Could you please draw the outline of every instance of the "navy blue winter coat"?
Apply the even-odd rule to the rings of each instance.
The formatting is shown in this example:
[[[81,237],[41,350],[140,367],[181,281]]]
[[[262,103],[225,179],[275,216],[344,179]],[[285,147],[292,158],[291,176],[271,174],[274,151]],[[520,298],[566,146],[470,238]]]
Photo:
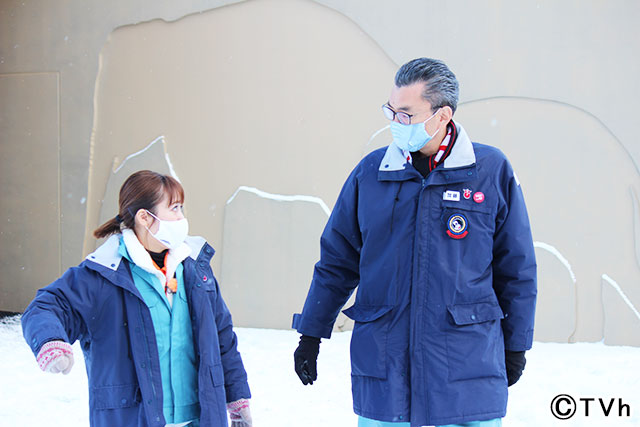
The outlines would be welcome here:
[[[458,137],[448,158],[424,179],[408,162],[407,154],[394,145],[372,152],[359,163],[345,183],[321,238],[321,258],[315,267],[313,279],[302,313],[294,315],[293,327],[303,334],[329,339],[337,314],[357,286],[356,303],[343,312],[355,321],[351,344],[352,387],[354,412],[365,417],[385,421],[410,421],[412,426],[438,425],[504,417],[508,393],[503,350],[524,351],[532,346],[536,291],[536,262],[526,207],[518,180],[505,156],[496,148],[471,142],[461,125],[457,125]]]
[[[70,343],[80,340],[85,359],[89,388],[90,420],[92,426],[164,426],[162,385],[156,340],[150,313],[133,281],[128,260],[118,255],[119,235],[114,235],[77,267],[69,268],[63,276],[39,292],[22,316],[23,334],[35,355],[44,344],[51,340],[63,340]],[[199,396],[201,410],[200,425],[212,427],[227,426],[226,403],[250,396],[246,373],[237,346],[237,339],[232,327],[231,316],[223,300],[209,263],[215,251],[201,237],[188,237],[186,243],[192,248],[192,254],[183,261],[185,288],[190,309],[194,343],[197,357]]]

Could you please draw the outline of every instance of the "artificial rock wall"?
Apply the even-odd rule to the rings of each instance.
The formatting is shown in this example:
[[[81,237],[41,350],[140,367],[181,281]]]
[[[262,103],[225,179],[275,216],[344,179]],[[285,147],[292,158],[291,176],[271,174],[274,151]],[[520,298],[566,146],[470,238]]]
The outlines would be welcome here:
[[[497,146],[507,154],[517,171],[527,199],[539,264],[539,289],[536,341],[604,341],[613,344],[640,345],[640,208],[638,203],[640,147],[631,115],[640,105],[638,38],[633,29],[640,15],[640,5],[624,0],[576,5],[553,2],[464,1],[456,3],[412,0],[392,2],[309,0],[206,1],[162,4],[148,1],[115,4],[76,0],[54,7],[35,2],[5,1],[0,6],[0,177],[2,186],[0,310],[21,311],[36,291],[97,246],[91,231],[116,213],[117,190],[128,174],[143,167],[173,174],[185,185],[187,213],[193,233],[205,236],[218,251],[212,262],[237,325],[288,329],[291,313],[300,310],[319,251],[319,235],[345,178],[362,156],[392,140],[379,106],[387,100],[397,66],[417,56],[443,58],[461,82],[461,101],[456,117],[474,140]],[[341,316],[338,328],[350,327]]]

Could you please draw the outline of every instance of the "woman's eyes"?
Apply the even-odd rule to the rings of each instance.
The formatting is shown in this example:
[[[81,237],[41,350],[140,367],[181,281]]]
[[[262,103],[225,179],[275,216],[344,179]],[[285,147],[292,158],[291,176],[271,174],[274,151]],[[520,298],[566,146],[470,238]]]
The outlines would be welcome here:
[[[178,210],[182,211],[184,210],[184,206],[182,205],[174,205],[171,209],[172,211],[177,212]]]

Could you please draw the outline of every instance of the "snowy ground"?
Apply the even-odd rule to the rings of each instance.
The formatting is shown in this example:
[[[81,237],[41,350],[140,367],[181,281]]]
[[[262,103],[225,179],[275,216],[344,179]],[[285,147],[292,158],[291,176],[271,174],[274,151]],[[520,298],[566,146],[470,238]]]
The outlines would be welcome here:
[[[640,426],[640,348],[606,346],[602,344],[553,344],[536,342],[527,355],[528,362],[524,376],[519,383],[511,387],[508,414],[503,423],[505,427],[528,426]],[[322,342],[319,363],[319,381],[312,386],[302,386],[294,373],[292,355],[297,343],[297,333],[290,331],[236,328],[253,395],[252,408],[255,425],[259,427],[307,426],[356,427],[356,419],[351,407],[348,348],[350,336],[348,332],[334,334],[333,339]],[[0,426],[88,426],[88,405],[87,382],[80,346],[75,345],[76,364],[69,376],[46,374],[40,371],[29,348],[23,340],[18,318],[7,318],[0,321]],[[569,421],[559,421],[550,414],[551,399],[560,394],[570,394],[578,404],[578,412]],[[597,398],[602,398],[607,409],[611,398],[615,398],[630,406],[631,417],[618,417],[618,401],[614,403],[609,417],[604,417]],[[584,415],[585,403],[579,398],[596,398],[590,404],[588,417]],[[562,412],[568,407],[564,402],[559,405]]]

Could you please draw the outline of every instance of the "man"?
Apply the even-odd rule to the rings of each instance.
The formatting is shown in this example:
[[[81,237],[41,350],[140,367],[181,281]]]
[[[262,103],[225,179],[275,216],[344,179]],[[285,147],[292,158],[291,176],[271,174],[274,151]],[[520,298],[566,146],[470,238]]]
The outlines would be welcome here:
[[[458,102],[458,83],[454,74],[440,61],[421,57],[400,67],[388,102],[382,107],[394,138],[392,145],[372,152],[357,165],[345,183],[321,238],[321,258],[315,267],[313,279],[302,313],[294,315],[293,327],[303,335],[294,356],[296,372],[304,384],[312,384],[317,378],[316,367],[320,338],[329,338],[337,315],[355,288],[359,287],[354,305],[343,312],[355,321],[351,344],[352,385],[354,410],[359,416],[359,426],[414,426],[432,425],[499,426],[506,412],[507,388],[519,379],[525,364],[524,352],[532,347],[536,292],[536,264],[528,217],[519,181],[505,156],[496,148],[471,142],[462,126],[452,120]]]

